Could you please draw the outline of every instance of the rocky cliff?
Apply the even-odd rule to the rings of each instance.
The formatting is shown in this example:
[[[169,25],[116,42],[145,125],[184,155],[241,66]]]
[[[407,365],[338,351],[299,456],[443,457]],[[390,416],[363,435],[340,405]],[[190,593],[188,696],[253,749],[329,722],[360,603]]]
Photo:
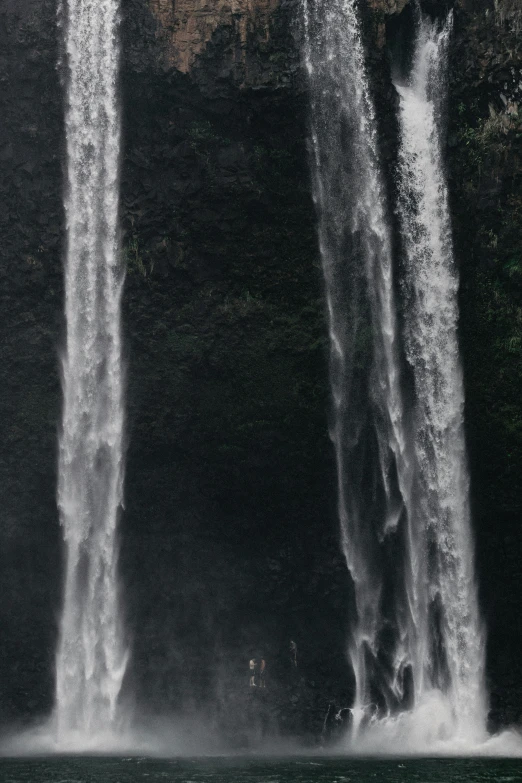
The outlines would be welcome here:
[[[252,80],[249,65],[249,52],[253,51],[259,56],[269,41],[272,14],[279,4],[279,0],[218,0],[214,2],[207,0],[151,0],[150,7],[160,26],[158,35],[166,41],[167,62],[182,73],[189,73],[194,66],[199,55],[204,52],[213,39],[223,35],[225,29],[233,42],[230,54],[229,66],[236,74],[241,73],[246,83]]]
[[[493,6],[471,5],[457,14],[450,88],[451,92],[448,158],[457,256],[461,270],[461,339],[467,395],[466,410],[475,522],[483,608],[488,631],[488,671],[492,692],[492,716],[504,720],[520,720],[522,699],[520,661],[515,651],[522,642],[522,627],[518,618],[521,546],[522,408],[520,394],[522,384],[522,256],[520,246],[522,223],[522,67],[519,42],[519,13],[514,4]]]
[[[299,62],[298,2],[291,0],[123,0],[123,48],[124,156],[122,172],[123,261],[128,269],[124,303],[128,380],[128,462],[125,509],[121,527],[121,575],[132,658],[124,690],[135,695],[140,711],[192,710],[210,716],[220,731],[242,745],[263,728],[317,740],[330,702],[343,706],[352,689],[344,657],[348,580],[337,542],[334,460],[328,437],[327,351],[320,271],[307,164],[307,96]],[[61,554],[54,498],[56,425],[60,406],[58,354],[61,339],[63,216],[61,200],[63,153],[59,33],[54,0],[5,2],[0,13],[0,145],[2,365],[0,486],[2,491],[0,566],[0,714],[3,723],[45,715],[52,700],[54,651],[60,595]],[[522,679],[518,651],[522,638],[520,495],[522,470],[520,229],[522,222],[519,93],[520,63],[516,40],[516,8],[503,10],[480,0],[466,0],[455,7],[448,155],[457,254],[461,268],[461,327],[468,401],[467,414],[482,600],[489,629],[489,671],[495,722],[519,719]],[[401,2],[375,2],[363,8],[372,79],[382,121],[380,132],[390,191],[394,188],[395,98],[390,81],[390,61],[400,36],[407,47],[410,9]],[[272,697],[253,706],[245,695],[246,661],[255,651],[268,657]],[[299,644],[299,678],[288,672],[288,640]]]

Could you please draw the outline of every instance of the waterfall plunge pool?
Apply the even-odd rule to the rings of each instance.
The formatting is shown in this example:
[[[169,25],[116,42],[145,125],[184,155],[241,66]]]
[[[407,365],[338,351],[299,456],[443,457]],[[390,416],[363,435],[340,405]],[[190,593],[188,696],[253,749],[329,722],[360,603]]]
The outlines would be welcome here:
[[[140,780],[146,783],[364,783],[410,783],[497,783],[522,780],[522,760],[510,758],[439,758],[379,759],[329,758],[321,756],[288,758],[250,757],[229,757],[188,759],[157,759],[134,757],[78,757],[65,757],[0,759],[0,783],[129,783]]]

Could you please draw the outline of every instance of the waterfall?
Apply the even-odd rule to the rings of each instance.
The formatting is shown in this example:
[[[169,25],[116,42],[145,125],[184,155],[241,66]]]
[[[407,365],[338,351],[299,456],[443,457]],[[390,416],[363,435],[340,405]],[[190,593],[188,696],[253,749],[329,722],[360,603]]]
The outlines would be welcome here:
[[[451,13],[443,25],[419,14],[410,78],[405,83],[395,82],[400,97],[399,212],[404,248],[405,347],[415,384],[414,445],[418,470],[418,491],[417,524],[424,530],[424,544],[429,576],[428,595],[432,639],[416,682],[418,698],[426,688],[438,688],[447,693],[455,723],[454,731],[460,736],[480,736],[485,727],[484,668],[484,639],[479,613],[473,562],[474,558],[469,497],[469,482],[464,434],[464,393],[457,334],[458,312],[458,278],[453,255],[451,225],[441,146],[448,49],[452,18]]]
[[[64,596],[56,670],[56,723],[59,742],[73,736],[89,738],[116,728],[118,699],[127,659],[122,637],[117,586],[117,524],[123,489],[123,433],[124,423],[120,312],[123,277],[120,265],[118,227],[119,189],[120,112],[117,94],[119,62],[118,37],[119,0],[65,0],[62,8],[67,70],[66,113],[67,184],[65,202],[67,237],[65,272],[66,344],[62,362],[64,400],[59,447],[58,503],[66,553]]]
[[[352,579],[354,596],[348,654],[354,677],[351,738],[373,737],[369,746],[396,750],[397,731],[405,733],[412,748],[457,736],[472,741],[483,735],[485,720],[483,638],[476,595],[463,422],[463,387],[457,340],[457,280],[451,246],[451,232],[441,150],[441,119],[450,22],[441,27],[425,19],[419,21],[410,79],[395,86],[400,95],[399,211],[404,259],[401,287],[404,329],[399,328],[393,264],[393,234],[386,188],[379,157],[377,116],[371,95],[356,0],[302,0],[306,65],[311,103],[311,166],[330,335],[331,435],[336,455],[341,543]],[[405,393],[407,363],[412,389]]]
[[[413,644],[408,644],[409,614],[418,596],[405,594],[405,583],[384,566],[395,554],[396,541],[410,538],[413,468],[400,381],[400,362],[392,261],[392,238],[387,212],[387,200],[379,161],[375,111],[371,97],[355,0],[304,1],[305,57],[310,86],[313,189],[319,220],[319,237],[330,331],[330,376],[333,404],[331,435],[337,460],[339,511],[342,546],[354,586],[355,618],[348,651],[355,678],[354,718],[357,724],[371,703],[390,709],[404,698],[404,673]],[[387,671],[380,664],[385,647],[388,654]],[[411,547],[406,543],[406,559]]]

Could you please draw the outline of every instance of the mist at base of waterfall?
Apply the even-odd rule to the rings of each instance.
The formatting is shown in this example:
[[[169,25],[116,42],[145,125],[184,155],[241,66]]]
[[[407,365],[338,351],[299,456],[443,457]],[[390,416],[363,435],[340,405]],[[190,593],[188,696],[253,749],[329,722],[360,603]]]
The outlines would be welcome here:
[[[229,736],[225,737],[219,723],[207,716],[190,713],[175,715],[135,715],[133,721],[129,720],[120,731],[108,731],[97,733],[73,731],[57,734],[55,721],[47,721],[19,731],[13,730],[3,736],[0,733],[0,757],[45,756],[51,755],[64,756],[140,756],[165,758],[184,757],[238,756],[247,753],[275,756],[290,756],[317,751],[307,749],[300,737],[283,737],[274,733],[264,733],[256,725],[245,726],[243,734],[247,737],[247,745],[233,745]]]
[[[54,722],[50,721],[0,738],[0,756],[78,755],[97,756],[143,755],[153,757],[163,757],[216,754],[223,750],[211,729],[204,721],[199,721],[193,717],[182,719],[167,718],[154,716],[144,720],[142,725],[135,723],[119,730],[88,733],[73,730],[57,734]]]
[[[240,757],[330,759],[334,757],[375,759],[384,758],[522,758],[522,729],[510,728],[493,735],[478,731],[474,734],[459,734],[449,705],[443,694],[434,691],[415,709],[389,717],[362,719],[356,734],[350,726],[338,742],[307,747],[302,738],[252,734],[249,748],[232,748],[219,732],[219,726],[197,716],[142,716],[141,723],[138,716],[125,730],[86,735],[73,731],[58,738],[54,725],[50,722],[0,736],[0,758],[47,757],[104,757],[187,758]]]

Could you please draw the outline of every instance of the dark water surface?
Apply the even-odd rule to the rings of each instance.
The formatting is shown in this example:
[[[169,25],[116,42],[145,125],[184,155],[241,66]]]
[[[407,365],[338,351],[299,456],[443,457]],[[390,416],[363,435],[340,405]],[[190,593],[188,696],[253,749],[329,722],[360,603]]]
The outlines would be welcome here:
[[[0,783],[134,783],[138,781],[145,783],[377,783],[381,781],[396,783],[509,783],[522,780],[522,759],[516,759],[387,759],[294,758],[290,759],[239,758],[175,759],[76,757],[47,757],[49,758],[0,759]]]

